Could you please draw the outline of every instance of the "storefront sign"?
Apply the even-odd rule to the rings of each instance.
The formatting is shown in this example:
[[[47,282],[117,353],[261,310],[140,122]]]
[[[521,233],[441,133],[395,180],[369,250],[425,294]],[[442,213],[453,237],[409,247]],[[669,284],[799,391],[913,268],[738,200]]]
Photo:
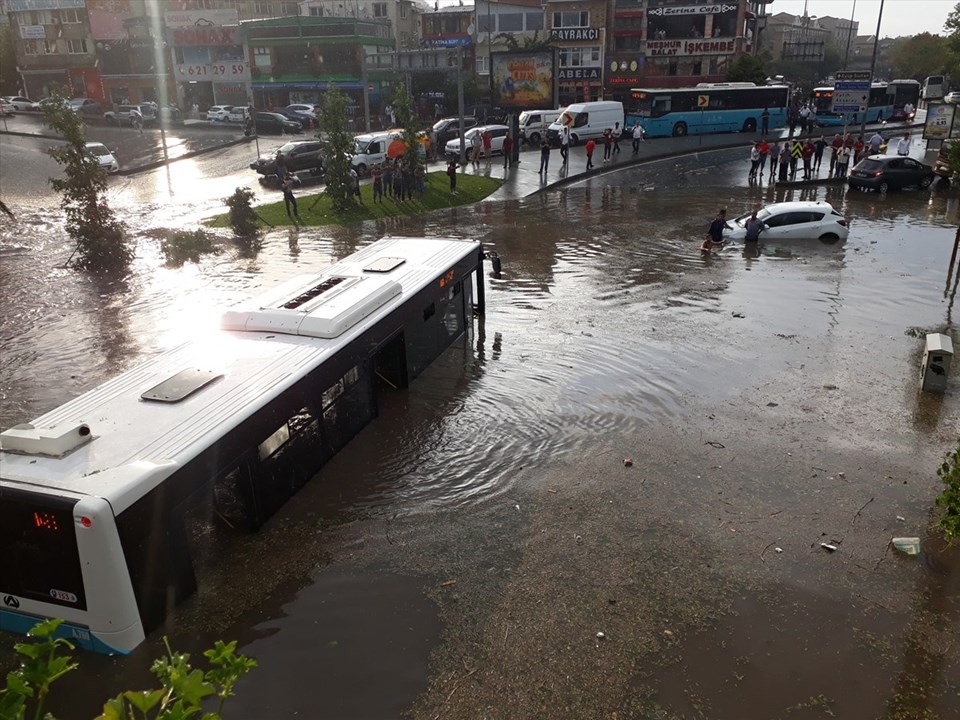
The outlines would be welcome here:
[[[600,80],[600,68],[594,67],[590,68],[561,68],[558,72],[558,79],[562,81],[593,80]]]
[[[686,15],[691,15],[714,14],[734,11],[738,10],[737,5],[730,5],[722,3],[711,3],[698,5],[677,7],[665,6],[649,8],[647,14],[651,16],[664,17]]]
[[[499,95],[500,105],[515,107],[548,107],[553,101],[553,50],[546,52],[522,53],[493,53],[493,71],[494,85]]]
[[[606,84],[612,86],[629,86],[634,87],[641,84],[639,76],[609,76],[606,80]]]
[[[21,38],[26,39],[43,39],[46,37],[45,32],[45,27],[41,25],[22,25],[20,29]]]
[[[646,56],[683,56],[731,54],[735,52],[736,46],[736,39],[694,39],[672,40],[646,40]]]
[[[178,28],[172,29],[171,36],[173,46],[208,46],[241,45],[242,41],[239,27],[201,27]]]
[[[250,81],[250,71],[246,63],[240,62],[230,63],[190,64],[184,63],[175,65],[174,74],[177,81],[211,81],[216,82],[225,81]]]
[[[238,11],[234,9],[222,9],[220,10],[205,10],[174,12],[166,12],[164,16],[167,28],[209,27],[232,26],[239,24]]]
[[[559,29],[552,29],[550,36],[551,40],[556,41],[595,41],[600,39],[600,28],[589,28]]]
[[[951,130],[955,121],[955,110],[957,106],[953,104],[930,103],[927,109],[927,113],[923,133],[923,138],[927,140],[943,140],[951,137]]]
[[[81,9],[85,7],[85,0],[6,0],[6,12],[33,11],[69,9]]]
[[[453,48],[457,47],[468,46],[472,44],[472,39],[468,36],[435,36],[431,37],[423,37],[420,42],[421,47],[440,47]]]

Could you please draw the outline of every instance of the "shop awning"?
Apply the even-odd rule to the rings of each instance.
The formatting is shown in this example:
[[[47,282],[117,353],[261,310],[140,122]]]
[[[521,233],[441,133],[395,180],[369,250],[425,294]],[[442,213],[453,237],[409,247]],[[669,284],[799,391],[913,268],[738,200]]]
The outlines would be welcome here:
[[[267,90],[293,90],[324,91],[332,84],[341,90],[362,90],[364,86],[361,81],[345,80],[337,80],[335,81],[303,82],[256,82],[252,83],[253,89],[262,91]]]

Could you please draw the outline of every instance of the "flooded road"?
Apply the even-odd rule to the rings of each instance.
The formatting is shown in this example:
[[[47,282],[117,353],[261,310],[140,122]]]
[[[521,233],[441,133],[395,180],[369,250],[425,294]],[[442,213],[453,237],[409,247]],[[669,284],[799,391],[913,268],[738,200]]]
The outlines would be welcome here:
[[[386,234],[466,237],[481,240],[504,259],[502,277],[488,278],[487,315],[405,393],[386,397],[379,416],[256,536],[235,536],[200,518],[195,539],[201,588],[166,629],[175,646],[196,652],[217,637],[236,638],[261,665],[241,686],[229,718],[299,717],[372,718],[494,717],[783,718],[884,716],[950,718],[960,688],[958,557],[928,544],[927,563],[891,555],[890,535],[925,535],[937,486],[934,468],[960,429],[956,391],[941,398],[918,394],[917,379],[923,332],[956,332],[947,264],[958,220],[958,195],[952,192],[846,193],[837,187],[784,191],[728,181],[747,172],[738,155],[714,153],[608,175],[553,194],[353,228],[271,232],[256,259],[240,259],[233,249],[182,269],[163,268],[154,232],[137,235],[138,266],[121,287],[58,268],[72,249],[39,211],[0,231],[1,426],[27,420],[215,323],[219,308],[339,258]],[[853,221],[847,242],[785,241],[753,253],[736,246],[704,259],[696,249],[719,205],[738,215],[756,202],[825,198]],[[62,682],[73,709],[92,715],[110,692],[142,684],[162,633],[155,633],[130,659],[83,658],[82,670]],[[148,207],[151,224],[180,211]],[[842,550],[828,556],[818,543],[837,543]],[[755,714],[743,710],[744,696],[754,699]]]

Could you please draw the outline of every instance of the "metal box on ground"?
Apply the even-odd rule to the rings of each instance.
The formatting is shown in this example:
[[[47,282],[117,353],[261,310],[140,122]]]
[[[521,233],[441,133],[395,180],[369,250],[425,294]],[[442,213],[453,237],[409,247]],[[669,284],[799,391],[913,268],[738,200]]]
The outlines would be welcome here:
[[[949,336],[937,333],[926,334],[926,344],[921,367],[921,389],[925,391],[942,393],[946,390],[953,351],[952,341]]]

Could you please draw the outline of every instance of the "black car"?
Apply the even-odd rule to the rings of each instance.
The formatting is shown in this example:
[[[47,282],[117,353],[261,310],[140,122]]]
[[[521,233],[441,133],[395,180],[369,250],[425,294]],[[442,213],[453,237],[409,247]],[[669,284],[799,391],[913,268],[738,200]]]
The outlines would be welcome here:
[[[249,168],[266,177],[261,178],[261,183],[276,174],[277,164],[277,156],[284,156],[288,171],[292,173],[303,171],[310,171],[311,175],[318,176],[323,175],[324,169],[321,144],[318,140],[295,141],[284,144],[273,157],[262,157],[251,163]]]
[[[278,113],[264,112],[257,112],[255,115],[255,127],[257,134],[262,134],[275,133],[279,134],[292,133],[290,134],[302,132],[302,127],[300,123],[289,119]]]
[[[433,125],[432,130],[431,147],[435,148],[438,155],[449,141],[460,137],[460,120],[457,116],[452,118],[445,118],[438,121]],[[468,130],[476,126],[478,123],[477,119],[472,117],[464,117],[463,130]]]
[[[890,189],[899,189],[912,186],[927,187],[933,182],[935,175],[932,167],[905,156],[872,155],[862,160],[853,167],[847,179],[848,184],[851,188],[872,189],[884,192]]]

